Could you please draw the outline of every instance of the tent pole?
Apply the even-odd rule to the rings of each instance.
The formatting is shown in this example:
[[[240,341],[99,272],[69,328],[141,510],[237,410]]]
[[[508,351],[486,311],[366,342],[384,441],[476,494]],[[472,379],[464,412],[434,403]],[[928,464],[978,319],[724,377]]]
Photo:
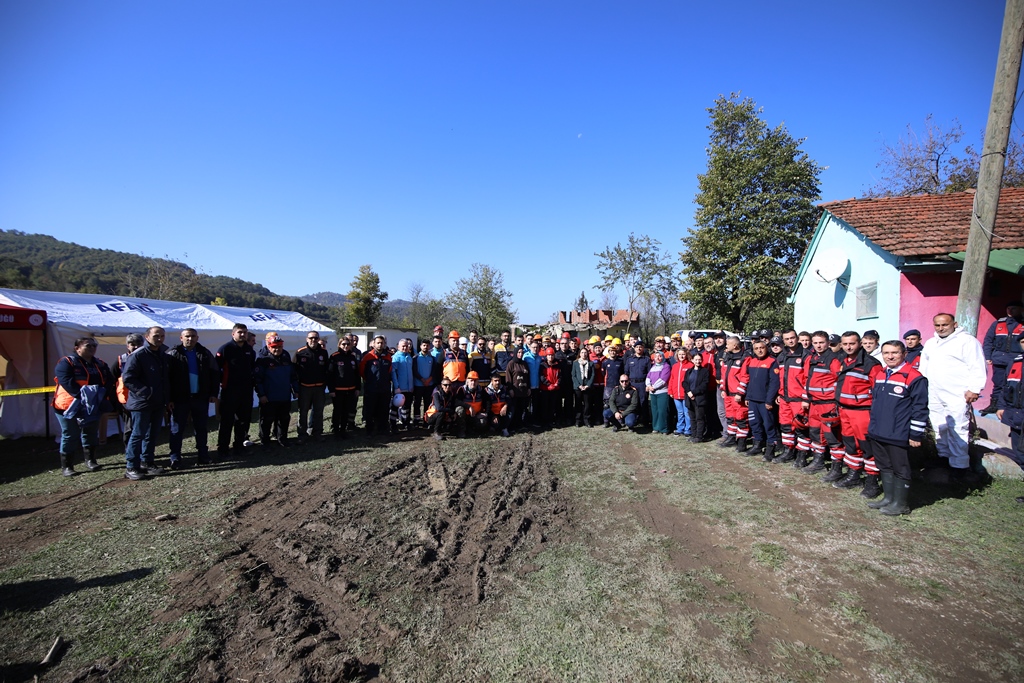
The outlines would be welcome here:
[[[48,334],[49,322],[42,328],[43,342],[43,372],[42,377],[45,382],[49,365],[48,356]],[[44,406],[44,412],[45,436],[48,440],[51,436],[50,431],[50,420],[49,413]],[[49,394],[42,394],[44,400]]]

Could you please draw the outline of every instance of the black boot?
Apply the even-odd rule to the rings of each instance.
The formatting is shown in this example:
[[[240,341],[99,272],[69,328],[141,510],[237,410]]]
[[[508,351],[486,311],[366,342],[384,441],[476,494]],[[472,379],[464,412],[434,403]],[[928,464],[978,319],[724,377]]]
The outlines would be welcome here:
[[[60,452],[61,474],[65,477],[70,477],[77,474],[74,468],[73,461],[73,457]]]
[[[747,451],[747,447],[746,438],[737,438],[735,442],[736,444],[736,451],[740,453],[744,453]]]
[[[770,463],[775,460],[775,454],[777,446],[775,443],[770,443],[767,447],[763,456],[763,461]]]
[[[794,448],[793,451],[793,467],[796,469],[801,470],[807,466],[808,462],[808,451],[801,450]]]
[[[880,509],[883,514],[891,516],[905,515],[910,513],[910,508],[908,502],[909,493],[911,482],[894,476],[893,495],[893,499],[890,504]]]
[[[762,454],[765,450],[765,443],[756,440],[752,442],[750,455]]]
[[[100,466],[97,461],[94,448],[88,448],[85,460],[85,465],[88,470],[93,471],[100,469]]]
[[[825,483],[830,483],[835,482],[843,478],[842,467],[842,460],[833,460],[831,464],[831,469],[825,476],[821,478],[821,481]]]
[[[850,468],[845,476],[833,483],[833,487],[843,489],[848,489],[864,486],[864,480],[862,479],[860,470]]]
[[[883,498],[878,501],[868,502],[868,507],[872,509],[880,509],[887,506],[893,502],[893,493],[895,486],[895,476],[893,472],[887,472],[883,471],[881,474],[882,486],[884,494]]]
[[[806,474],[814,474],[825,469],[825,463],[824,465],[825,453],[816,453],[809,464],[802,469],[802,472]]]
[[[879,477],[876,475],[866,475],[863,489],[860,495],[870,499],[875,498],[881,493],[881,489],[879,485]]]
[[[777,464],[791,462],[796,458],[796,451],[795,447],[789,447],[784,449],[781,453],[772,460],[772,462]]]
[[[727,434],[725,438],[717,445],[724,448],[731,447],[736,445],[737,441],[735,434]]]

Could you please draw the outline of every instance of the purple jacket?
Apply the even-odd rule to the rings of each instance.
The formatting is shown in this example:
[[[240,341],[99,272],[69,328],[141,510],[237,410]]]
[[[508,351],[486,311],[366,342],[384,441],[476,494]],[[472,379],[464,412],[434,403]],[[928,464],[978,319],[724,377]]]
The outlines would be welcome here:
[[[648,391],[652,393],[663,393],[667,392],[667,387],[671,374],[671,366],[667,363],[662,363],[659,369],[655,370],[653,365],[646,377],[646,383]]]

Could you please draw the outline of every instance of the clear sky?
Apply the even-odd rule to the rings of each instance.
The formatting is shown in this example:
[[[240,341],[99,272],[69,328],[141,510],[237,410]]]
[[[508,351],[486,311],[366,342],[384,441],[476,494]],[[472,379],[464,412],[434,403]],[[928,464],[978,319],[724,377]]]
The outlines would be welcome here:
[[[202,272],[256,281],[281,294],[298,295],[327,290],[345,293],[360,264],[371,263],[392,298],[406,298],[413,282],[440,296],[477,261],[501,269],[523,322],[544,322],[553,311],[570,308],[582,289],[597,302],[596,253],[633,232],[653,235],[674,253],[693,222],[698,174],[706,169],[707,109],[718,95],[738,91],[758,102],[769,125],[783,123],[822,167],[822,201],[859,197],[876,179],[879,149],[931,115],[940,126],[959,118],[969,141],[979,143],[989,108],[1004,5],[992,0],[867,0],[860,2],[531,1],[372,1],[8,0],[0,4],[0,229],[42,233],[84,245],[181,259]]]

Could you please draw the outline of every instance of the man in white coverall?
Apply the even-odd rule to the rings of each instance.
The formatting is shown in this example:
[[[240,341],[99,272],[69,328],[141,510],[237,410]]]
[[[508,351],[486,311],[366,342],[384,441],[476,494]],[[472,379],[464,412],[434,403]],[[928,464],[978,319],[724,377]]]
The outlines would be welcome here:
[[[986,364],[981,343],[963,329],[958,328],[953,315],[941,312],[932,319],[936,335],[925,343],[921,356],[920,372],[929,379],[929,416],[935,435],[937,451],[940,456],[948,459],[955,481],[966,482],[970,477],[970,463],[968,449],[968,435],[969,425],[968,406],[978,399],[987,379]]]

